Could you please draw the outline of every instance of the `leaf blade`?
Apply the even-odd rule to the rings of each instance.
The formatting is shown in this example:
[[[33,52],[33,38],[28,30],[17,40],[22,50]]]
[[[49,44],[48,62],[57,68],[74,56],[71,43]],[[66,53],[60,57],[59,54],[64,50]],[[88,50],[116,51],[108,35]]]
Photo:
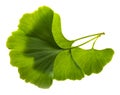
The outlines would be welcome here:
[[[108,48],[109,49],[98,50],[92,49],[86,50],[79,48],[74,48],[76,49],[72,49],[72,55],[74,59],[82,69],[83,70],[85,74],[89,75],[93,73],[97,73],[101,72],[104,66],[109,62],[110,62],[114,53],[114,52],[113,50]]]
[[[43,88],[49,88],[51,86],[52,82],[52,76],[49,74],[44,73],[36,71],[33,67],[34,63],[34,59],[32,57],[28,57],[24,56],[23,52],[22,51],[12,50],[10,53],[11,59],[11,63],[10,61],[11,65],[18,67],[18,70],[20,74],[20,78],[26,81],[27,82],[29,82],[36,85],[37,86]]]
[[[54,63],[54,71],[53,69],[54,74],[53,74],[55,79],[59,80],[72,79],[72,80],[81,79],[85,76],[84,75],[80,68],[76,65],[74,61],[72,60],[71,55],[69,50],[63,50],[65,51],[61,51],[57,56]]]
[[[65,38],[62,33],[61,24],[60,16],[56,13],[54,13],[52,25],[52,33],[55,40],[59,47],[63,48],[64,49],[71,48],[71,44],[72,45],[74,41],[70,41]]]

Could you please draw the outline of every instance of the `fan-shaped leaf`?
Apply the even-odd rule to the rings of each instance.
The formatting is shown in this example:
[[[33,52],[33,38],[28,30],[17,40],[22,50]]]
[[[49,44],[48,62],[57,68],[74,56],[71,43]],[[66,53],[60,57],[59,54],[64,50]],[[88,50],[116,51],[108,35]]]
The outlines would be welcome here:
[[[43,73],[38,71],[33,68],[34,62],[34,58],[32,57],[28,57],[23,55],[25,54],[21,51],[16,50],[12,50],[10,53],[11,59],[11,63],[13,66],[17,66],[20,74],[20,77],[26,81],[26,82],[30,82],[34,84],[39,87],[46,88],[50,87],[52,83],[52,75],[50,74]]]
[[[71,80],[80,79],[84,77],[84,75],[81,69],[77,64],[72,57],[71,52],[70,50],[64,50],[58,54],[55,60],[54,65],[54,78],[58,80],[73,79]]]
[[[7,47],[12,50],[10,52],[11,64],[14,66],[18,67],[18,70],[20,74],[20,77],[26,81],[26,82],[30,82],[38,86],[38,87],[47,88],[51,86],[53,78],[54,79],[60,80],[71,79],[73,80],[78,79],[82,79],[84,76],[84,74],[90,75],[92,73],[98,73],[102,70],[103,66],[107,64],[111,59],[113,55],[113,50],[111,49],[97,50],[94,49],[86,50],[75,47],[72,47],[73,42],[77,40],[70,41],[65,38],[62,33],[61,27],[60,16],[52,11],[51,9],[45,6],[44,6],[42,7],[41,7],[36,11],[32,13],[23,15],[23,16],[20,21],[18,28],[19,29],[11,34],[13,35],[9,37],[7,41]],[[91,36],[85,36],[87,37],[82,37],[84,38],[89,37]]]
[[[92,49],[86,50],[79,48],[76,48],[72,49],[72,55],[74,59],[77,63],[82,69],[85,74],[90,75],[92,73],[99,73],[108,62],[111,61],[112,57],[114,53],[115,52],[111,49],[98,50]]]
[[[52,32],[55,40],[59,47],[64,48],[66,49],[71,48],[72,45],[74,41],[70,41],[65,38],[62,33],[61,24],[60,16],[58,14],[54,13],[54,16],[52,26]]]

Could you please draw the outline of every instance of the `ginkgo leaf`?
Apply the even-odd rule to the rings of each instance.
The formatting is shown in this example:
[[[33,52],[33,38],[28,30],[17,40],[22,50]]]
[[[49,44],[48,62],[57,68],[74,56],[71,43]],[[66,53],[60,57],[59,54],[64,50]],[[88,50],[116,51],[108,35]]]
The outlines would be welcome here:
[[[30,82],[34,84],[39,87],[43,88],[47,88],[51,86],[52,82],[52,76],[51,74],[43,73],[33,69],[34,62],[34,58],[29,57],[22,55],[25,54],[21,51],[17,50],[12,50],[10,53],[11,59],[11,63],[13,66],[17,66],[18,68],[19,74],[20,72],[20,77],[26,81],[26,82]]]
[[[61,24],[60,16],[56,13],[54,13],[54,17],[52,25],[52,32],[55,40],[59,47],[63,48],[67,49],[65,48],[70,48],[74,42],[75,41],[70,41],[65,38],[62,33]]]
[[[12,36],[9,37],[7,43],[7,47],[12,50],[10,54],[11,59],[11,63],[13,66],[17,66],[19,70],[21,78],[27,80],[25,81],[30,82],[35,84],[38,86],[43,88],[48,87],[50,86],[52,82],[52,72],[54,60],[57,54],[58,52],[59,54],[60,49],[55,42],[55,41],[53,38],[51,30],[52,30],[52,26],[53,12],[50,8],[46,7],[41,7],[35,12],[30,14],[26,14],[22,17],[20,21],[19,28],[17,31],[13,32]],[[19,55],[18,53],[19,51]],[[13,52],[15,53],[12,53]]]
[[[108,48],[108,49],[99,50],[93,49],[86,50],[84,49],[79,48],[75,48],[71,50],[72,52],[73,59],[76,61],[77,65],[79,65],[79,67],[81,67],[84,73],[88,75],[92,74],[93,73],[99,73],[108,62],[111,61],[112,57],[114,53],[114,52],[113,50]]]
[[[54,74],[54,78],[58,80],[72,79],[73,80],[78,79],[82,79],[84,76],[84,74],[81,69],[77,64],[72,57],[71,52],[70,50],[64,50],[58,54],[55,60],[54,65],[54,71],[53,69]]]
[[[62,40],[65,39],[63,35],[62,34],[60,30],[58,35],[56,35],[55,30],[55,27],[54,29],[51,28],[55,26],[55,25],[52,26],[53,15],[53,11],[47,7],[41,7],[35,12],[30,14],[26,14],[21,18],[18,30],[12,33],[12,36],[9,37],[7,43],[7,47],[12,50],[10,54],[11,60],[11,64],[18,67],[21,78],[27,80],[25,81],[33,83],[40,87],[43,87],[44,89],[44,85],[43,84],[45,84],[45,87],[49,87],[51,83],[51,80],[50,80],[53,75],[53,67],[54,61],[57,55],[62,49],[56,43],[57,41],[57,36],[60,38],[61,37],[63,37]],[[74,73],[69,76],[67,75],[69,79],[76,74]],[[55,24],[55,20],[58,24],[56,25],[59,25],[59,23],[58,23],[60,19],[55,19],[54,22]],[[37,77],[37,76],[41,79],[36,79],[34,76],[33,78],[33,74]],[[48,78],[48,81],[45,76],[46,79],[44,79],[44,73]],[[52,34],[55,34],[54,36],[56,39],[55,41]],[[49,82],[44,83],[43,79]],[[71,68],[69,68],[68,72],[72,71],[71,70]],[[39,74],[35,72],[40,72],[40,76]],[[62,36],[59,37],[60,33]],[[59,80],[61,79],[57,78],[55,78]],[[76,77],[78,74],[78,72],[75,73],[77,73]],[[30,60],[32,60],[32,64],[31,62]],[[63,74],[65,73],[67,72],[63,72]],[[55,18],[57,18],[60,16],[56,15],[59,16]],[[69,42],[67,39],[66,42],[67,40],[69,44]],[[67,47],[67,43],[66,46],[64,45],[66,47]],[[52,30],[54,31],[53,33]],[[58,33],[57,30],[56,32]],[[79,69],[78,71],[80,71]],[[43,75],[41,75],[42,73]],[[76,79],[75,77],[74,79]],[[39,84],[36,84],[37,83]]]
[[[18,67],[18,70],[20,74],[20,77],[26,81],[26,82],[30,82],[41,88],[47,88],[51,86],[53,79],[60,80],[70,79],[72,80],[81,79],[83,78],[85,74],[89,75],[92,73],[97,73],[101,71],[105,64],[106,64],[112,59],[113,51],[112,49],[98,50],[93,49],[93,48],[89,50],[85,50],[77,47],[82,45],[79,45],[73,48],[72,45],[75,41],[88,37],[93,36],[95,36],[92,40],[96,39],[105,33],[100,33],[87,36],[80,38],[79,39],[70,41],[65,38],[62,33],[60,16],[56,13],[55,13],[49,8],[45,6],[41,7],[36,11],[32,13],[26,14],[20,19],[20,23],[18,26],[18,30],[17,30],[11,34],[13,35],[9,37],[7,41],[7,46],[10,50],[11,48],[10,55],[10,61],[11,65]],[[82,44],[83,45],[91,41],[91,40],[88,41]]]

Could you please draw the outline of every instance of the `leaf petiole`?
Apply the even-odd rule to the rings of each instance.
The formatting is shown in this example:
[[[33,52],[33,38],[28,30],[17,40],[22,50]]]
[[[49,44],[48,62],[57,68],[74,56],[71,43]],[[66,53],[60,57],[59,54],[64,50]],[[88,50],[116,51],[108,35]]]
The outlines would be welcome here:
[[[95,45],[95,44],[97,40],[101,35],[98,35],[93,43],[92,48],[93,50]]]
[[[86,36],[79,38],[73,41],[76,41],[86,38],[93,36],[95,36],[95,37],[79,45],[72,47],[73,48],[79,47],[88,43],[91,41],[96,40],[93,42],[92,49],[93,49],[95,44],[97,40],[100,36],[106,34],[104,32],[100,33],[99,33]]]
[[[94,36],[98,36],[101,35],[99,36],[106,34],[104,32],[100,32],[102,33],[93,34],[82,37],[81,37],[77,39],[73,40],[74,42],[82,39]]]
[[[95,37],[81,44],[74,47],[71,48],[74,48],[79,47],[88,43],[91,41],[96,39],[98,37]]]

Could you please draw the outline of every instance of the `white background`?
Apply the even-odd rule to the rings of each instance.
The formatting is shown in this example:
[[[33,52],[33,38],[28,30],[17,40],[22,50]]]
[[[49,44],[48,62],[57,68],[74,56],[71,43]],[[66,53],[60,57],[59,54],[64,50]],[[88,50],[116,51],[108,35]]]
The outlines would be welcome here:
[[[118,0],[0,0],[0,95],[120,95],[120,1]],[[6,41],[11,32],[17,29],[17,25],[18,25],[20,19],[24,13],[31,12],[35,10],[40,6],[43,6],[41,5],[46,5],[50,7],[56,12],[60,14],[62,22],[62,27],[63,33],[68,39],[72,39],[80,37],[84,35],[92,34],[101,32],[105,32],[107,34],[101,37],[97,42],[95,46],[95,48],[99,49],[108,48],[113,48],[115,52],[114,56],[112,60],[103,70],[100,74],[93,74],[90,76],[86,76],[84,79],[75,81],[65,80],[67,81],[54,81],[52,85],[49,89],[42,89],[35,86],[31,84],[25,82],[19,78],[19,75],[17,71],[17,68],[11,66],[10,63],[9,58],[9,54],[8,56],[9,51],[6,47]],[[90,48],[88,44],[87,48]]]

